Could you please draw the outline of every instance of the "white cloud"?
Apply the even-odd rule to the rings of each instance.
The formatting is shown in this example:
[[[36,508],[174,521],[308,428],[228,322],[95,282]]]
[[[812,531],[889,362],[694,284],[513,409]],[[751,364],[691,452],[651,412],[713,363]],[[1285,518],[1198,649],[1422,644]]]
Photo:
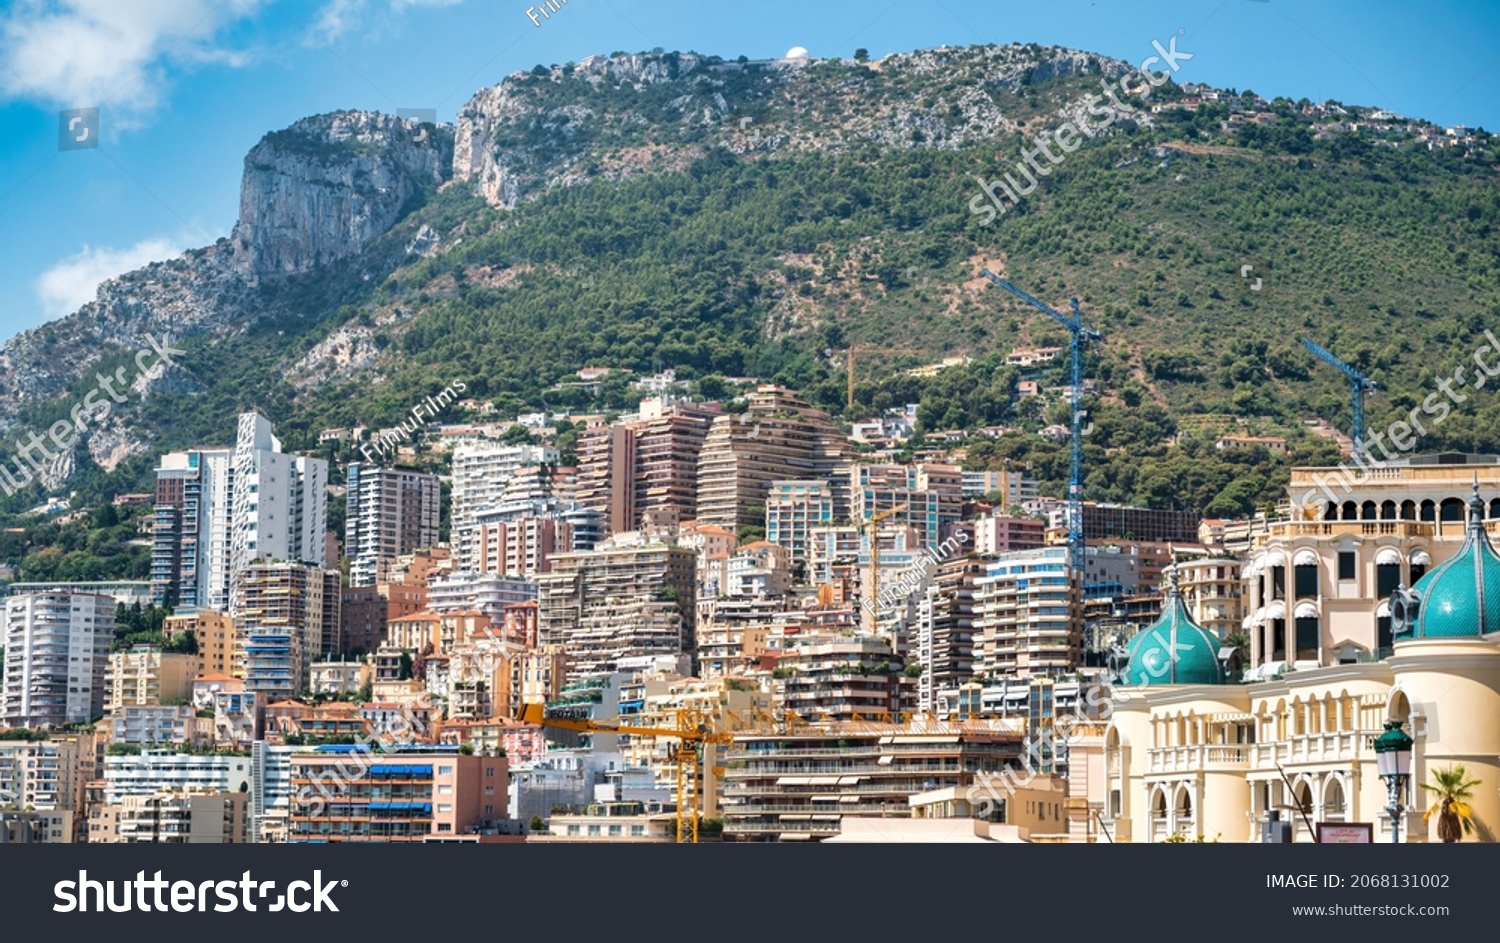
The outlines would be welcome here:
[[[367,5],[367,0],[329,0],[321,11],[310,32],[308,42],[313,45],[326,45],[359,25]],[[389,0],[389,9],[398,15],[409,8],[424,7],[443,7],[457,5],[465,0]]]
[[[329,43],[351,29],[360,17],[365,5],[365,0],[331,0],[321,12],[313,27],[308,42],[320,45]]]
[[[182,240],[166,236],[149,238],[123,249],[95,248],[85,245],[81,251],[60,261],[41,275],[35,283],[35,289],[49,320],[71,314],[83,305],[95,299],[98,286],[108,279],[142,267],[150,262],[166,260],[181,254],[187,247]]]
[[[147,111],[158,104],[167,83],[168,65],[217,62],[236,66],[244,61],[243,55],[216,47],[215,38],[222,30],[254,12],[263,0],[20,0],[0,17],[0,88],[4,95],[68,107],[111,107],[127,113]]]

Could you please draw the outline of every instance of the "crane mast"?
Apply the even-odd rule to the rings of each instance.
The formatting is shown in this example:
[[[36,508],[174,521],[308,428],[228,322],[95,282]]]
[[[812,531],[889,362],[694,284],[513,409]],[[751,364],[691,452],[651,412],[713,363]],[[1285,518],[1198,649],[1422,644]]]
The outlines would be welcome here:
[[[1352,396],[1353,425],[1352,434],[1352,455],[1356,462],[1363,461],[1369,457],[1365,445],[1365,416],[1364,395],[1376,389],[1375,384],[1363,373],[1341,360],[1321,346],[1309,339],[1303,339],[1303,345],[1319,359],[1340,370],[1351,382]]]
[[[1078,298],[1071,298],[1071,316],[1062,314],[1008,281],[984,268],[982,275],[1033,307],[1047,314],[1069,331],[1071,339],[1070,346],[1070,439],[1071,443],[1068,500],[1068,530],[1069,564],[1082,582],[1084,563],[1084,547],[1082,505],[1084,476],[1082,438],[1083,354],[1086,343],[1103,340],[1101,333],[1083,326]]]

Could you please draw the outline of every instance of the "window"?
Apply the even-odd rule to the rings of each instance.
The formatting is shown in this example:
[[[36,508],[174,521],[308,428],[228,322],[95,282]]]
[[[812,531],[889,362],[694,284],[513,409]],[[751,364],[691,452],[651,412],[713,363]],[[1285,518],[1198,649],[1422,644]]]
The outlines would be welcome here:
[[[440,765],[438,768],[438,774],[443,776],[452,775],[453,771],[453,767],[450,765]]]
[[[486,778],[495,778],[496,769],[493,767],[486,767]]]
[[[1305,659],[1316,658],[1319,646],[1320,636],[1319,622],[1317,618],[1297,618],[1295,622],[1296,645],[1297,657]]]
[[[451,814],[453,808],[451,804],[438,804],[437,809],[438,813],[443,814]]]
[[[1318,581],[1317,566],[1299,565],[1294,568],[1295,580],[1295,594],[1297,598],[1310,597],[1316,597],[1318,593]]]
[[[484,813],[486,816],[490,816],[494,815],[494,805],[486,805],[484,809]]]
[[[452,784],[440,784],[438,788],[438,793],[441,795],[451,795],[453,790]]]
[[[437,826],[437,831],[441,833],[447,833],[452,831],[452,825],[449,823],[439,823]]]
[[[1342,581],[1350,581],[1356,579],[1356,554],[1352,551],[1339,551],[1338,556],[1338,579]]]
[[[1399,585],[1401,578],[1401,568],[1399,564],[1386,564],[1377,566],[1377,585],[1376,598],[1381,600],[1388,599]]]

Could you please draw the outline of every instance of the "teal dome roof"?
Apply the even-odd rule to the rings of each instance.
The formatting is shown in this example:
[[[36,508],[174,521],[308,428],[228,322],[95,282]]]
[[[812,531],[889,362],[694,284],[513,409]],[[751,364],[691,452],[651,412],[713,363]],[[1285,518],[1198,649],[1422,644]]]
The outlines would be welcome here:
[[[1216,635],[1193,621],[1178,591],[1174,569],[1162,614],[1156,622],[1136,635],[1126,647],[1127,665],[1119,677],[1122,684],[1135,686],[1156,685],[1225,684],[1224,674],[1218,659],[1221,642]]]
[[[1470,638],[1500,632],[1500,556],[1491,545],[1483,526],[1483,506],[1476,483],[1470,503],[1470,517],[1465,542],[1457,554],[1425,575],[1407,592],[1398,591],[1392,601],[1393,626],[1397,638]]]

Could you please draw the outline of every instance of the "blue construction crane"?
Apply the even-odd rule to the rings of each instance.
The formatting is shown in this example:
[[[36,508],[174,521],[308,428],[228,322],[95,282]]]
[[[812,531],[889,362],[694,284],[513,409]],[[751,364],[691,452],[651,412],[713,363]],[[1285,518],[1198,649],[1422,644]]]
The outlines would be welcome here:
[[[1083,325],[1078,299],[1071,298],[1071,317],[1055,310],[1016,286],[985,269],[982,275],[1028,304],[1052,317],[1066,328],[1071,336],[1070,354],[1071,386],[1071,461],[1069,490],[1068,525],[1069,563],[1082,582],[1084,570],[1084,545],[1082,512],[1083,480],[1082,420],[1084,415],[1081,405],[1083,390],[1083,344],[1102,340],[1102,334]]]
[[[1304,339],[1303,345],[1318,358],[1340,370],[1350,380],[1352,388],[1353,418],[1353,456],[1356,461],[1368,458],[1365,446],[1365,420],[1364,397],[1367,392],[1373,392],[1376,388],[1374,383],[1364,374],[1345,363],[1321,346],[1310,340]]]

